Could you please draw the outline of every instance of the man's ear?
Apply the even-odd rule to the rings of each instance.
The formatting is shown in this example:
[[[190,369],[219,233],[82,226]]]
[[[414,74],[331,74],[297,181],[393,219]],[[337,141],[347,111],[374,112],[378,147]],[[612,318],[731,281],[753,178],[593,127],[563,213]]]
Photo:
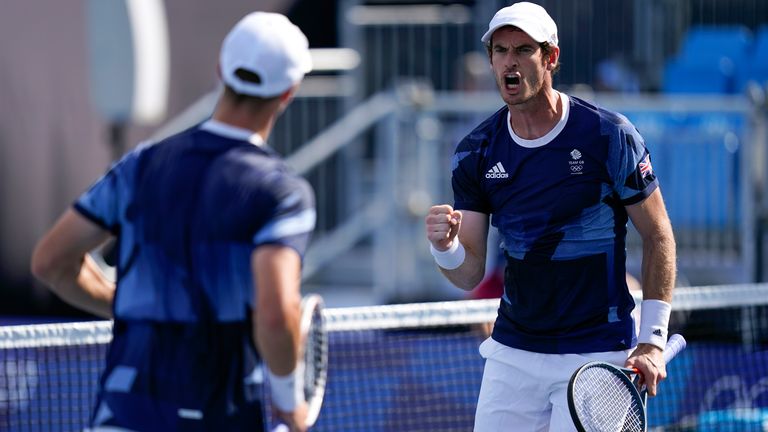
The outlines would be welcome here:
[[[298,89],[299,85],[298,83],[290,88],[280,95],[280,99],[281,103],[285,103],[290,102],[290,101],[294,96]]]
[[[555,69],[559,60],[559,55],[560,51],[558,47],[551,47],[550,51],[548,55],[547,64],[547,70],[551,70],[550,71]]]
[[[300,83],[297,83],[281,94],[279,95],[280,107],[280,112],[284,111],[290,103],[298,90]]]

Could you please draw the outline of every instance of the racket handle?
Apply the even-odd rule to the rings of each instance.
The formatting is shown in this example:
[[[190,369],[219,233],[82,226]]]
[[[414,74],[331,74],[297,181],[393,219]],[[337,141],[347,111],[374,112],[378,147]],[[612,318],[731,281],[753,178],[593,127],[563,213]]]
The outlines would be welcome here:
[[[679,334],[673,334],[669,339],[667,343],[663,352],[663,357],[665,364],[669,362],[686,347],[687,343],[683,336]]]

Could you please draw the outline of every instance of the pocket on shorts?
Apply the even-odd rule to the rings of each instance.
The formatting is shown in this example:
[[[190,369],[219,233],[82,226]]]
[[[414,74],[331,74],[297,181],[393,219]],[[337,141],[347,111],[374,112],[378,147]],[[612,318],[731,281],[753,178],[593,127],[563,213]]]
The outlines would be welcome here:
[[[496,341],[492,337],[488,337],[486,340],[481,343],[478,350],[481,356],[485,359],[491,358],[505,346]]]

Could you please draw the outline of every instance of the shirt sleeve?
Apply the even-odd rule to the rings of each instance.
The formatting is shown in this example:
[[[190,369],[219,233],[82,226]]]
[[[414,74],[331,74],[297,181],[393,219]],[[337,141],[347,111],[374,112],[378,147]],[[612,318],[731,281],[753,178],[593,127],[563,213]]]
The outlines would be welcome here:
[[[480,165],[480,152],[468,143],[466,137],[459,145],[452,159],[452,187],[454,195],[454,208],[458,210],[466,210],[489,214],[491,210],[484,193],[478,176],[481,172]]]
[[[619,129],[619,138],[620,148],[615,181],[615,188],[624,206],[640,202],[650,195],[658,186],[658,181],[651,164],[651,156],[645,145],[643,138],[630,123],[627,127]]]
[[[141,146],[135,150],[128,153],[110,167],[108,171],[93,183],[73,204],[74,209],[87,218],[116,235],[119,231],[120,223],[121,203],[126,203],[128,196],[132,193],[131,187],[140,155],[145,147]]]
[[[289,174],[285,174],[272,181],[269,188],[269,192],[272,196],[272,201],[276,203],[273,217],[256,232],[253,238],[253,242],[256,247],[267,244],[279,244],[293,248],[303,257],[316,223],[316,213],[314,193],[310,185],[304,179]]]

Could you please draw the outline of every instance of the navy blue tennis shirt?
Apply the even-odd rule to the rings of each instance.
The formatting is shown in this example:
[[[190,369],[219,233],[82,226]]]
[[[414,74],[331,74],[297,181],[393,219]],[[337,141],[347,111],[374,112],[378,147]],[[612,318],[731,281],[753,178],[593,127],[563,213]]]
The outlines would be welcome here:
[[[508,107],[504,107],[482,123],[459,143],[452,162],[452,183],[456,209],[473,211],[491,215],[491,223],[499,230],[507,260],[505,287],[492,337],[505,345],[530,351],[546,353],[578,353],[623,350],[637,345],[631,313],[634,303],[625,281],[625,241],[628,218],[625,206],[641,202],[658,187],[643,140],[633,125],[624,116],[597,107],[577,98],[561,94],[564,108],[563,116],[553,130],[542,138],[526,140],[516,136],[510,125]]]
[[[132,418],[135,423],[116,425],[138,430],[168,427],[187,429],[186,421],[236,429],[261,424],[259,378],[252,375],[260,360],[252,339],[251,311],[255,300],[250,256],[257,246],[273,244],[291,247],[303,256],[315,221],[314,195],[307,181],[289,171],[280,157],[266,146],[257,134],[210,120],[158,143],[143,145],[125,156],[75,202],[75,210],[118,236],[117,289],[114,304],[114,334],[102,380],[94,425],[109,425],[114,413],[152,402],[153,406],[168,405],[155,419],[143,419],[129,414],[115,417]]]

